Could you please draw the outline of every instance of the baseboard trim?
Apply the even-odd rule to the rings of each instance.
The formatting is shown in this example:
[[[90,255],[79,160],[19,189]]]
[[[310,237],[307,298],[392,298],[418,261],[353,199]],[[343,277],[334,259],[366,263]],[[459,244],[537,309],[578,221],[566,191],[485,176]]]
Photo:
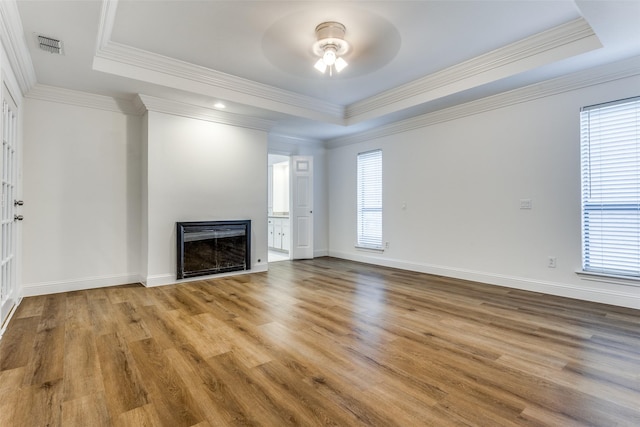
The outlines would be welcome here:
[[[329,256],[329,252],[327,249],[323,249],[321,250],[314,250],[314,257],[322,257]]]
[[[63,281],[56,281],[27,284],[23,284],[22,289],[22,297],[34,296],[90,289],[141,282],[141,277],[137,274],[131,274],[108,276],[92,277]]]
[[[140,281],[147,287],[153,287],[185,283],[196,281],[227,277],[232,276],[264,272],[268,270],[268,263],[260,263],[253,266],[251,270],[247,270],[216,274],[177,280],[175,273],[171,274],[164,274],[147,276],[146,280]]]
[[[596,289],[570,284],[543,281],[511,276],[441,266],[422,263],[416,263],[399,260],[338,251],[329,251],[329,256],[349,260],[435,275],[448,277],[522,290],[582,300],[636,309],[640,309],[640,293],[637,292],[637,288],[630,288],[629,292],[614,290]]]
[[[5,321],[1,324],[0,329],[0,340],[1,340],[9,324],[17,310],[23,298],[19,297],[16,301],[15,305],[12,307]]]

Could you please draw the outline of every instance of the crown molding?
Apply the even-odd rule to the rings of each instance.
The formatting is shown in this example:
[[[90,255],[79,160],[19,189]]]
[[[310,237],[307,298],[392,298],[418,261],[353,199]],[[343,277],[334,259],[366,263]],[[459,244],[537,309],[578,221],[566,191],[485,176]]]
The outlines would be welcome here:
[[[616,80],[640,75],[640,56],[581,71],[509,91],[462,104],[376,128],[365,132],[326,141],[327,148],[334,148],[346,145],[350,145],[417,129],[452,120],[550,96]]]
[[[93,68],[104,72],[145,81],[163,86],[224,99],[277,112],[322,122],[348,126],[422,104],[475,87],[509,77],[543,65],[602,47],[601,43],[591,27],[582,17],[477,57],[347,106],[324,102],[314,98],[217,71],[119,43],[110,40],[118,2],[106,0],[103,5]]]
[[[112,32],[119,0],[103,0],[102,4],[101,13],[96,43],[96,52],[106,47],[110,40]]]
[[[139,102],[149,111],[157,112],[223,124],[264,131],[268,132],[275,123],[272,121],[254,117],[215,110],[196,105],[151,96],[142,94],[138,94]]]
[[[603,47],[593,30],[584,19],[579,18],[567,23],[529,37],[461,63],[350,105],[346,107],[345,118],[352,124],[400,109],[407,108],[476,86],[507,77],[544,64],[551,58],[555,60]]]
[[[269,134],[268,147],[268,153],[287,156],[306,155],[310,153],[323,153],[326,149],[324,142],[318,140],[296,139],[279,138],[273,139],[271,138],[272,134]]]
[[[148,111],[154,111],[224,124],[260,130],[267,131],[273,126],[273,122],[268,120],[209,109],[201,106],[140,94],[132,100],[121,99],[50,86],[37,84],[27,93],[26,98],[66,104],[115,112],[130,115],[141,115]]]
[[[11,68],[22,93],[24,96],[35,85],[37,81],[34,67],[28,49],[16,1],[14,0],[2,0],[0,3],[0,38],[8,59]]]
[[[317,99],[231,75],[111,41],[111,36],[119,0],[103,0],[93,68],[105,72],[140,79],[142,73],[144,80],[167,86],[198,93],[202,93],[228,100],[252,105],[284,113],[337,124],[344,124],[344,106],[321,101]]]
[[[139,95],[133,98],[132,103],[135,109],[140,116],[144,115],[147,111],[147,108],[142,100]]]
[[[269,132],[269,146],[283,145],[282,144],[294,147],[304,146],[309,147],[319,147],[324,148],[325,142],[320,139],[308,138],[295,136],[279,133]]]
[[[24,96],[27,98],[61,103],[83,107],[110,111],[130,115],[140,115],[141,113],[135,104],[130,100],[100,95],[79,91],[45,85],[37,84]]]
[[[283,113],[340,124],[344,121],[344,107],[336,104],[320,101],[315,98],[284,90],[196,65],[118,43],[110,42],[97,51],[94,58],[94,69],[106,72],[140,79],[140,73],[144,74],[144,80],[167,86],[198,93],[206,93],[212,96],[274,110]],[[120,64],[133,68],[129,69],[116,66]]]

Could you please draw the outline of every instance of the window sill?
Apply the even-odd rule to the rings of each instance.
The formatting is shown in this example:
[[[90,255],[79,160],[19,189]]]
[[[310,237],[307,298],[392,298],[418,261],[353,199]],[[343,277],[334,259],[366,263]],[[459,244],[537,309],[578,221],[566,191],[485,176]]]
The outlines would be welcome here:
[[[622,285],[640,287],[640,277],[635,277],[614,275],[610,274],[600,273],[585,271],[576,271],[576,273],[581,279],[608,283],[612,283]]]
[[[378,248],[374,247],[370,247],[354,245],[357,250],[359,250],[371,252],[383,253],[384,252],[384,248],[380,247]]]

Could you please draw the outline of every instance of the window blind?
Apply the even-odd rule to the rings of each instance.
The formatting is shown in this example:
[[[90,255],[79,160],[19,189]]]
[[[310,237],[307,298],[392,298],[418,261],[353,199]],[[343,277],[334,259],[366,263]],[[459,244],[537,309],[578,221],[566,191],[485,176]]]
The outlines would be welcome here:
[[[582,108],[580,116],[581,140],[583,268],[584,271],[604,274],[640,277],[640,97]]]
[[[358,154],[357,159],[357,246],[365,248],[378,249],[382,249],[382,150],[375,150]]]

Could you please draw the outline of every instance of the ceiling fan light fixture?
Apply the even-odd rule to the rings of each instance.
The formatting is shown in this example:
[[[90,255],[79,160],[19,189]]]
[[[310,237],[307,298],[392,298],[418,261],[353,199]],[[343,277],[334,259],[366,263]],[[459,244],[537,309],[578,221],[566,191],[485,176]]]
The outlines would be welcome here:
[[[325,73],[327,68],[327,64],[324,62],[323,58],[321,58],[315,63],[314,67],[319,71],[322,73]]]
[[[325,73],[328,68],[331,76],[334,70],[339,73],[349,64],[341,57],[348,52],[350,46],[344,39],[344,35],[346,30],[343,24],[331,21],[319,24],[315,29],[317,41],[313,44],[313,52],[321,58],[315,63],[314,67],[319,71]]]
[[[341,72],[342,70],[348,66],[348,64],[342,57],[338,57],[335,62],[334,66],[335,66],[337,72]]]
[[[323,57],[322,59],[324,63],[328,66],[331,66],[335,64],[337,56],[336,55],[336,50],[335,48],[331,46],[327,46],[324,51]]]

